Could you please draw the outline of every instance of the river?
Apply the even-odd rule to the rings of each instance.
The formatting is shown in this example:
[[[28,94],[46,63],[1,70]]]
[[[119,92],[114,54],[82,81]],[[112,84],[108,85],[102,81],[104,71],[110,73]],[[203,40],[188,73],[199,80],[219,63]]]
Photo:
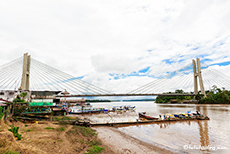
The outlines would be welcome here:
[[[113,121],[129,121],[136,120],[138,112],[146,111],[147,115],[158,117],[160,113],[162,115],[169,113],[185,113],[188,111],[195,111],[199,110],[202,114],[206,115],[211,119],[208,121],[201,121],[179,122],[170,122],[162,124],[151,124],[139,125],[123,127],[118,127],[117,129],[142,141],[165,148],[178,153],[191,153],[204,154],[208,153],[221,154],[230,154],[230,105],[211,105],[189,104],[158,104],[151,102],[139,101],[141,102],[123,102],[101,103],[92,103],[93,107],[106,107],[110,108],[117,105],[135,105],[137,109],[135,113],[129,113],[117,115],[113,114],[110,114],[111,120],[106,114],[98,116],[90,116],[90,118],[98,122]]]

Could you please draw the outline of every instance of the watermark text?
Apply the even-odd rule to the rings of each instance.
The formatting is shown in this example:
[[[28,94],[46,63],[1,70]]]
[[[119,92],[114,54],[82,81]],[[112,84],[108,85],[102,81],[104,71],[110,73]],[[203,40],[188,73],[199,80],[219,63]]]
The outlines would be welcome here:
[[[194,145],[185,145],[183,146],[184,150],[200,150],[204,151],[208,150],[211,151],[222,150],[226,150],[229,148],[222,146],[212,146],[208,145],[208,146]]]

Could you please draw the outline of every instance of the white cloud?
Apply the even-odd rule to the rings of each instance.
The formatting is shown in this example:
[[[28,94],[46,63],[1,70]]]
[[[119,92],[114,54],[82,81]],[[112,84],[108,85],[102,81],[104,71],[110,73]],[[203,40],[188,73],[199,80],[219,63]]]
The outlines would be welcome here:
[[[135,77],[129,76],[124,79],[115,80],[108,74],[129,74],[140,70],[150,66],[149,75],[157,76],[180,68],[184,66],[197,56],[203,59],[212,59],[208,64],[226,61],[230,61],[230,48],[229,44],[230,40],[230,1],[220,0],[209,1],[189,0],[185,1],[181,0],[171,1],[170,0],[158,1],[147,0],[141,1],[137,0],[119,1],[110,0],[106,1],[102,0],[96,1],[91,0],[87,1],[71,0],[64,1],[56,0],[46,0],[36,1],[20,0],[0,1],[0,51],[1,53],[0,64],[3,64],[21,56],[24,52],[28,52],[36,59],[54,67],[64,71],[74,76],[87,76],[83,79],[102,87],[114,91],[123,91],[132,89],[151,80],[149,76],[141,77]],[[174,61],[170,64],[162,61],[168,59]]]

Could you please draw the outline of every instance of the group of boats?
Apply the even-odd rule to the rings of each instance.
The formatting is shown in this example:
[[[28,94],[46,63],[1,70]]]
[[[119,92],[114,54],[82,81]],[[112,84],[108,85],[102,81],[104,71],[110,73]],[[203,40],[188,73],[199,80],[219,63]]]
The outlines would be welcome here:
[[[84,104],[78,104],[70,107],[66,106],[59,107],[60,109],[69,114],[74,114],[101,113],[105,113],[114,112],[118,113],[131,112],[135,112],[136,110],[136,106],[127,105],[113,106],[111,109],[107,108],[93,108],[93,107],[90,103],[86,103]],[[188,111],[185,113],[179,113],[159,115],[159,117],[154,117],[147,115],[146,116],[146,112],[140,112],[138,113],[139,117],[139,120],[143,120],[160,121],[174,120],[189,119],[207,119],[208,117],[201,115],[199,111],[194,112]],[[30,114],[43,114],[41,115],[51,114],[51,111],[55,110],[48,107],[44,107],[40,106],[42,107],[30,108],[32,109],[28,108],[21,114],[29,115]]]
[[[89,103],[80,103],[82,104],[78,104],[70,106],[70,107],[66,105],[58,106],[59,105],[53,106],[39,106],[29,107],[25,109],[22,114],[26,115],[27,114],[42,114],[47,115],[51,114],[52,111],[56,111],[58,109],[64,113],[64,112],[70,114],[76,114],[93,113],[101,113],[116,112],[120,113],[127,112],[133,112],[136,110],[136,106],[127,105],[123,106],[113,106],[111,109],[107,108],[99,107],[101,108],[93,108],[93,106]]]
[[[134,112],[136,110],[136,106],[130,106],[132,105],[124,106],[113,106],[111,109],[107,108],[94,108],[89,103],[84,105],[79,105],[73,106],[68,108],[68,113],[70,114],[74,114],[91,113],[103,113],[114,112],[118,112],[118,113],[130,111],[130,112]]]
[[[198,119],[207,118],[207,117],[199,113],[201,112],[197,111],[195,112],[187,111],[187,113],[179,113],[171,114],[159,115],[159,117],[154,117],[146,115],[146,112],[139,112],[139,119],[144,120],[170,120],[185,119]]]

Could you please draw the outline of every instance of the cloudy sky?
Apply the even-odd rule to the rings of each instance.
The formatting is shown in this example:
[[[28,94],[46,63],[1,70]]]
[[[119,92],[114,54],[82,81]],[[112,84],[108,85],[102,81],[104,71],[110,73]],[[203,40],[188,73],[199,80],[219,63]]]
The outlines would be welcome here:
[[[149,82],[160,76],[178,69],[191,63],[192,59],[197,57],[207,64],[219,69],[230,76],[230,0],[165,0],[93,0],[67,0],[63,1],[59,0],[19,0],[1,0],[0,5],[0,65],[22,56],[26,51],[35,59],[103,88],[112,91],[129,91]]]

